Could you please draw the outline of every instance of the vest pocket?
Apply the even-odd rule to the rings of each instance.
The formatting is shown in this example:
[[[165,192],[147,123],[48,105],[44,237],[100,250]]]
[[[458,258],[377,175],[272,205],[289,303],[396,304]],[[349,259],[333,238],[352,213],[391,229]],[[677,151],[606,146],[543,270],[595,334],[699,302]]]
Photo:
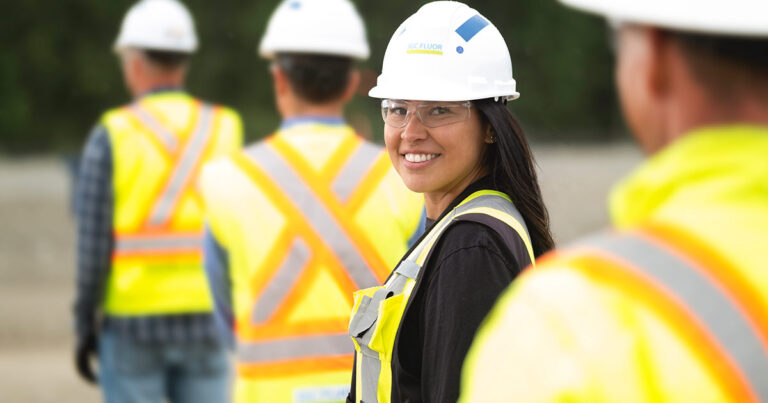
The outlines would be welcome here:
[[[380,301],[378,308],[378,315],[374,332],[368,344],[369,348],[379,353],[382,360],[386,362],[391,362],[394,343],[407,300],[405,294],[402,293]]]
[[[375,307],[371,307],[372,297],[376,291],[383,287],[372,287],[354,292],[354,299],[353,314],[350,320],[349,329],[349,335],[360,343],[365,333],[372,327],[376,320],[376,312]]]

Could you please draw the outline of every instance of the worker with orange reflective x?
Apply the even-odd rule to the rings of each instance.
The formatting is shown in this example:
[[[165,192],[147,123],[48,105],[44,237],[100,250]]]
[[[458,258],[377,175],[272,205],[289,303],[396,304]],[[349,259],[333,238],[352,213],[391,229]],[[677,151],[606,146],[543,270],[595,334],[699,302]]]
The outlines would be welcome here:
[[[205,243],[205,264],[215,299],[217,316],[228,332],[235,331],[237,370],[235,402],[322,402],[343,401],[348,394],[354,348],[347,331],[354,290],[379,285],[406,250],[422,221],[423,199],[405,188],[382,148],[362,139],[342,119],[344,108],[357,89],[359,74],[353,67],[353,61],[367,58],[369,52],[363,22],[349,0],[288,0],[279,5],[270,20],[260,46],[260,55],[270,60],[276,103],[283,120],[280,130],[237,154],[206,165],[201,180],[209,230]]]
[[[553,401],[586,402],[768,402],[768,244],[768,23],[768,3],[763,0],[704,1],[698,0],[560,0],[567,4],[606,16],[616,30],[617,59],[616,78],[625,117],[649,159],[615,188],[609,201],[616,230],[585,239],[539,260],[536,267],[522,276],[500,300],[477,337],[465,363],[462,402]]]
[[[98,381],[108,402],[159,402],[167,397],[172,402],[219,402],[226,399],[229,374],[224,343],[220,339],[211,314],[212,304],[202,264],[202,242],[203,228],[202,205],[194,184],[203,162],[239,149],[242,141],[240,117],[230,109],[201,101],[183,91],[188,59],[198,46],[191,14],[176,0],[144,0],[135,4],[126,15],[115,45],[127,87],[134,98],[132,103],[106,112],[89,137],[82,160],[76,197],[78,232],[78,284],[75,311],[77,335],[76,365],[81,376],[88,381],[96,382],[89,360],[98,351],[100,372]]]

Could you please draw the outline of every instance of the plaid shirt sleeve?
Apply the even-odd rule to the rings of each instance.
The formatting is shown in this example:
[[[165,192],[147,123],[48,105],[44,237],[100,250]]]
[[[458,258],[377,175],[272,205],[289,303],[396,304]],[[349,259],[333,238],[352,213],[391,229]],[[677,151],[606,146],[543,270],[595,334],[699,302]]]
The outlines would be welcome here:
[[[107,129],[103,126],[99,125],[91,131],[82,155],[75,193],[75,209],[77,225],[77,272],[75,310],[75,326],[78,334],[91,330],[96,324],[96,315],[103,297],[107,279],[111,264],[111,256],[114,244],[112,223],[113,205],[112,176],[112,156]]]

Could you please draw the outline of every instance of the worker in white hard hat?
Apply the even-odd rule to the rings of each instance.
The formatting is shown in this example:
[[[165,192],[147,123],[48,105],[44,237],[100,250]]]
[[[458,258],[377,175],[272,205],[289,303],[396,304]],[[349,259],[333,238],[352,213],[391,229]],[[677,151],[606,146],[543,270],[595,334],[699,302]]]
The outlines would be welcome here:
[[[357,90],[359,75],[353,63],[367,58],[369,53],[363,21],[350,0],[288,0],[281,3],[271,16],[259,48],[260,55],[270,61],[276,105],[283,122],[275,133],[229,157],[207,164],[200,182],[206,209],[205,265],[216,303],[216,315],[236,346],[237,374],[235,388],[235,402],[343,402],[349,391],[354,347],[347,334],[353,291],[380,284],[420,230],[423,208],[422,197],[403,186],[382,148],[358,136],[344,119],[344,108]]]
[[[126,86],[133,99],[129,104],[105,112],[90,134],[84,149],[76,194],[78,247],[77,252],[77,292],[75,306],[77,371],[87,382],[98,382],[107,402],[226,402],[230,376],[226,346],[218,332],[212,316],[212,302],[202,264],[203,209],[195,184],[201,165],[208,160],[239,149],[243,140],[240,117],[229,108],[204,102],[183,91],[188,61],[198,44],[191,13],[177,0],[142,0],[133,5],[125,16],[114,49],[119,57]],[[98,354],[99,374],[95,374],[90,360]]]
[[[625,118],[648,159],[615,187],[609,199],[614,228],[540,259],[535,270],[530,270],[505,293],[479,333],[464,368],[461,402],[768,402],[768,200],[768,4],[763,0],[704,1],[698,0],[560,0],[566,4],[607,17],[614,29],[617,55],[616,80]]]
[[[386,147],[393,165],[408,188],[424,195],[427,217],[426,231],[395,267],[384,285],[355,292],[355,303],[348,330],[356,348],[356,360],[349,402],[452,402],[458,398],[461,367],[476,330],[498,296],[522,270],[553,245],[528,142],[506,103],[519,97],[507,45],[497,28],[477,11],[459,2],[439,1],[425,4],[396,29],[385,52],[382,72],[369,95],[381,99]]]

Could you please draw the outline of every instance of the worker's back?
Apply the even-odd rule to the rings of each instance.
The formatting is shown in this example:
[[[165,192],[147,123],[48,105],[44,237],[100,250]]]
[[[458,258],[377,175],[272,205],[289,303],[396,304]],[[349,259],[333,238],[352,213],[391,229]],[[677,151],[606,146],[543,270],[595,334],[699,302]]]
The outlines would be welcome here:
[[[763,290],[768,286],[768,251],[765,247],[768,234],[768,164],[763,156],[768,150],[768,128],[728,127],[696,133],[658,155],[619,188],[613,200],[615,219],[623,231],[599,235],[547,257],[502,300],[489,323],[487,334],[478,337],[481,346],[465,369],[468,379],[474,379],[467,391],[467,401],[495,401],[503,396],[514,396],[522,401],[552,401],[568,398],[578,401],[650,402],[655,401],[750,401],[750,387],[765,385],[764,379],[748,379],[749,370],[767,368],[768,296]],[[493,379],[481,369],[473,373],[474,364],[497,359]],[[509,380],[506,386],[483,384],[501,377]],[[534,368],[547,369],[546,374],[520,373]],[[524,333],[513,328],[524,323]]]
[[[207,161],[238,150],[241,143],[241,130],[239,117],[229,109],[204,103],[182,92],[165,91],[143,96],[130,105],[107,112],[101,120],[108,134],[112,150],[114,203],[113,222],[115,241],[112,266],[105,297],[105,313],[117,318],[141,315],[172,314],[211,311],[211,301],[202,266],[202,245],[203,223],[202,206],[195,184],[201,165]]]
[[[75,303],[76,367],[83,380],[99,384],[106,401],[131,401],[210,402],[228,399],[227,349],[219,337],[212,313],[212,301],[203,266],[203,209],[196,185],[202,163],[238,150],[242,142],[241,118],[232,110],[200,101],[184,92],[191,55],[196,51],[198,42],[191,13],[179,0],[138,0],[126,13],[113,48],[119,59],[124,82],[132,98],[131,103],[104,113],[89,135],[82,158],[76,194],[77,242],[77,290]],[[99,356],[99,375],[91,367],[91,357]]]
[[[226,251],[231,283],[237,344],[238,376],[235,401],[306,401],[333,400],[346,395],[351,374],[353,346],[347,334],[352,294],[357,289],[379,284],[407,250],[409,240],[418,228],[423,208],[422,198],[406,189],[391,166],[388,156],[381,148],[360,138],[340,120],[333,122],[310,119],[301,121],[287,121],[278,133],[232,157],[215,162],[206,167],[202,181],[211,232]]]
[[[759,0],[736,0],[729,2],[701,2],[702,9],[685,2],[613,0],[560,0],[570,5],[605,16],[615,29],[616,80],[624,113],[638,143],[651,156],[632,174],[617,185],[609,201],[615,229],[589,237],[539,260],[501,299],[478,336],[464,368],[464,402],[506,401],[512,397],[521,401],[722,402],[768,401],[768,282],[768,101],[765,96],[768,85],[768,30],[760,17],[768,12],[768,4]]]

